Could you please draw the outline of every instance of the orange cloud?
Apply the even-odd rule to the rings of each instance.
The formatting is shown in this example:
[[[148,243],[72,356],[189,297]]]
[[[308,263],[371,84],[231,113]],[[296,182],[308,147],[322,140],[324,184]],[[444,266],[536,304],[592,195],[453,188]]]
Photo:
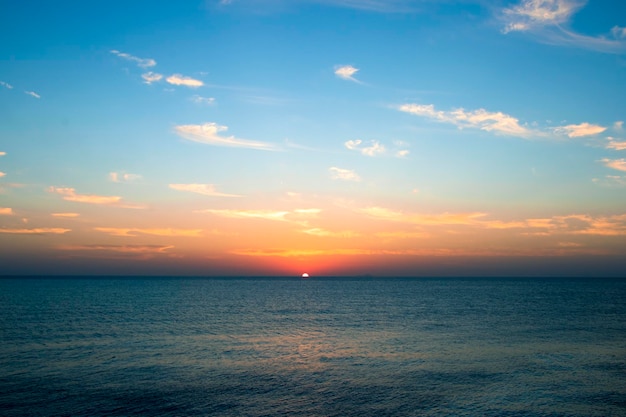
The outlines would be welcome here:
[[[4,207],[0,207],[0,215],[13,215],[14,213],[12,209],[13,208]]]
[[[145,208],[145,206],[127,203],[123,202],[121,197],[117,196],[107,196],[91,195],[77,194],[74,188],[62,187],[52,187],[47,188],[50,193],[51,192],[62,195],[64,200],[82,203],[111,206],[123,208],[141,209]]]
[[[213,184],[169,184],[169,188],[180,191],[183,191],[195,193],[208,196],[221,197],[242,197],[239,195],[222,193],[217,191]]]
[[[72,218],[79,217],[80,215],[79,213],[65,212],[63,213],[53,213],[50,215],[54,217],[67,218]]]
[[[33,229],[0,229],[0,233],[13,234],[25,234],[30,235],[34,234],[38,235],[47,234],[64,234],[71,231],[71,229],[57,228],[35,228]]]

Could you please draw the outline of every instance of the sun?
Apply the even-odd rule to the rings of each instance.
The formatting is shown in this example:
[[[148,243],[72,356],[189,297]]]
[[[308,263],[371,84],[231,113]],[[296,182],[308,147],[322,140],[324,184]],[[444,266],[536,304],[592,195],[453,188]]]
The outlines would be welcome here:
[[[305,272],[305,273],[302,274],[302,278],[309,278],[309,274]]]

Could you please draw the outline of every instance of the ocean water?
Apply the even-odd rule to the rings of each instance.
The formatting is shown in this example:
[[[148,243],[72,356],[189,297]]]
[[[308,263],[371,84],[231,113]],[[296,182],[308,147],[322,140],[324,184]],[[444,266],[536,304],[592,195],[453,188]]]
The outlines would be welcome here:
[[[225,278],[221,279],[163,278],[0,279],[0,416],[404,416],[626,416],[626,279],[349,279]]]

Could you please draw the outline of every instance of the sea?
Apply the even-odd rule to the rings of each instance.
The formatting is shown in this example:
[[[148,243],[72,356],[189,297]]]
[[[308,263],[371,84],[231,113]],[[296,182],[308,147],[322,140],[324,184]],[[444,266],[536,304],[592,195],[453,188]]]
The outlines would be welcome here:
[[[163,277],[5,277],[0,280],[0,416],[626,416],[626,279],[502,278],[337,278],[233,277],[213,278]]]

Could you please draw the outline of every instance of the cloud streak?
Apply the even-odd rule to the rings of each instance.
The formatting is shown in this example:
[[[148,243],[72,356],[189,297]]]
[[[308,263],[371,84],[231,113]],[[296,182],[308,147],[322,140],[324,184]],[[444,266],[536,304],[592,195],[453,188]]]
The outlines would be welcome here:
[[[626,171],[626,159],[623,158],[619,159],[611,159],[605,158],[601,160],[601,161],[605,166],[616,170],[622,171]]]
[[[607,128],[602,126],[590,124],[591,123],[582,123],[577,125],[572,124],[555,128],[555,132],[560,134],[564,134],[571,138],[595,135],[604,132]]]
[[[41,97],[40,95],[33,91],[25,91],[24,93],[37,99],[40,99]]]
[[[339,66],[335,67],[335,71],[334,72],[336,76],[342,79],[360,83],[360,81],[355,78],[354,77],[354,73],[355,74],[360,70],[350,65],[346,65],[344,66]]]
[[[167,237],[198,237],[202,236],[203,229],[184,229],[162,228],[119,228],[97,227],[94,230],[114,236],[127,237],[135,237],[139,235],[164,236]]]
[[[13,208],[5,207],[0,207],[0,215],[13,215],[14,213],[12,209]]]
[[[110,206],[123,208],[142,209],[147,207],[140,205],[125,203],[120,196],[105,196],[81,194],[76,193],[75,188],[63,187],[55,187],[53,186],[48,188],[48,191],[62,196],[64,200],[69,201],[89,204]]]
[[[240,195],[230,194],[218,192],[213,184],[204,184],[192,183],[190,184],[169,184],[169,188],[180,191],[190,192],[207,196],[218,197],[241,197]]]
[[[221,136],[221,133],[228,131],[228,127],[212,123],[205,123],[201,125],[179,125],[174,128],[175,133],[185,139],[196,142],[206,144],[218,146],[237,147],[264,150],[276,150],[275,145],[263,142],[237,138],[233,136]]]
[[[59,228],[42,228],[24,229],[26,228],[18,229],[6,229],[0,228],[0,233],[9,234],[32,235],[60,234],[64,234],[71,231],[71,229]]]
[[[166,82],[173,85],[190,87],[191,88],[197,88],[202,86],[205,84],[201,80],[193,79],[194,78],[184,76],[180,74],[174,74],[166,78]]]
[[[10,84],[3,81],[0,81],[0,86],[4,87],[8,89],[13,89],[13,86]]]
[[[134,63],[138,66],[142,68],[148,68],[153,67],[157,64],[155,60],[150,58],[140,58],[127,53],[124,53],[117,50],[112,50],[109,52],[123,59],[130,61]]]

